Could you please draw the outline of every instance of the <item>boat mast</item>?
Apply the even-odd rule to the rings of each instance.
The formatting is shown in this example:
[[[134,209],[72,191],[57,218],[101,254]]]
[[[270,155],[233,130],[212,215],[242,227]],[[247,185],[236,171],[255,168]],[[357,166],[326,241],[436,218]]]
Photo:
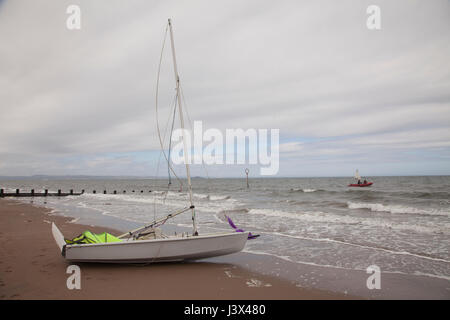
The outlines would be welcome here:
[[[198,235],[196,223],[195,211],[194,208],[192,192],[189,161],[188,157],[186,140],[185,136],[184,127],[184,121],[182,109],[180,90],[180,82],[177,67],[175,52],[173,33],[171,21],[172,20],[168,19],[169,29],[170,29],[171,45],[173,60],[176,85],[178,105],[182,134],[184,150],[184,154],[186,170],[188,186],[189,195],[189,199],[192,212],[193,230],[193,235]]]

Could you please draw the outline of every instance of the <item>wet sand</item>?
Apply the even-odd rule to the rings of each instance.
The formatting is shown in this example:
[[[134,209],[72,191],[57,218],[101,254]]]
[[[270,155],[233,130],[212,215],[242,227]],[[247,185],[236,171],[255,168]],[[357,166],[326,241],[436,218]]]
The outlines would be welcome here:
[[[66,237],[71,238],[88,229],[94,232],[107,231],[116,235],[122,233],[111,229],[68,223],[72,219],[50,214],[50,210],[12,200],[0,199],[0,299],[216,299],[349,299],[346,295],[334,293],[323,290],[303,288],[278,277],[252,271],[238,264],[226,262],[225,256],[220,262],[208,260],[201,262],[149,264],[143,265],[135,264],[115,265],[78,263],[81,270],[81,290],[68,290],[66,283],[69,276],[66,272],[69,263],[65,261],[54,241],[51,232],[51,222],[55,222]],[[250,254],[240,253],[239,258],[243,256],[252,259]]]

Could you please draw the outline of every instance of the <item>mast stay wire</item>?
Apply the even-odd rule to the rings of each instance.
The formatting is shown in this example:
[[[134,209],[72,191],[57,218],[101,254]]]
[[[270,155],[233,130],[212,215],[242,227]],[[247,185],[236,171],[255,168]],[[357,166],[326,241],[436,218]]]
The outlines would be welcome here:
[[[168,156],[168,183],[169,189],[171,184],[170,168],[169,168],[171,156],[171,145],[172,137],[174,126],[176,115],[176,102],[177,96],[175,96],[175,104],[173,112],[173,116],[171,128],[169,137]]]
[[[162,153],[162,151],[160,150],[158,159],[157,163],[156,172],[155,176],[158,176],[159,172],[160,165]],[[167,129],[169,125],[169,122],[171,117],[171,113],[170,113],[165,126],[163,138],[163,143],[166,139]],[[157,196],[155,192],[154,195],[154,199],[153,203],[154,211],[154,218],[156,221],[156,198]],[[169,187],[165,193],[164,191],[164,195],[162,198],[162,202],[164,203],[166,199],[169,189]],[[170,105],[169,106],[170,109],[172,109],[172,105],[175,104],[176,104],[176,94],[174,98],[174,99]],[[176,105],[174,105],[173,108],[176,109]]]
[[[158,175],[161,157],[161,153],[166,160],[168,167],[168,172],[172,171],[173,174],[176,178],[180,184],[181,189],[183,185],[181,180],[175,172],[164,150],[164,142],[167,130],[168,124],[170,117],[167,122],[164,135],[164,138],[161,137],[161,133],[159,124],[158,107],[159,87],[161,66],[162,64],[163,54],[167,38],[167,34],[169,29],[169,23],[168,23],[165,30],[162,48],[161,50],[158,68],[156,90],[155,106],[156,112],[156,121],[159,143],[160,141],[160,148],[161,148],[159,157],[157,165],[157,175]],[[156,220],[156,197],[153,202],[154,206],[154,216]],[[174,110],[176,110],[176,104],[177,94],[174,98],[175,103],[174,104]],[[169,190],[168,189],[164,196],[163,202],[165,202],[167,195]]]
[[[181,97],[183,101],[184,106],[185,106],[184,110],[187,116],[190,128],[191,128],[191,132],[193,132],[193,123],[190,117],[188,110],[190,108],[188,108],[186,103],[184,94],[183,89],[181,83],[180,86]],[[202,159],[202,166],[205,172],[207,179],[207,191],[209,194],[210,188],[210,178],[205,164],[203,161],[203,156]]]
[[[161,135],[159,123],[158,108],[158,98],[159,88],[160,74],[163,56],[163,53],[169,27],[169,22],[166,27],[163,43],[163,45],[161,51],[159,63],[157,76],[156,93],[155,110],[156,108],[156,122],[159,141],[160,143],[161,151],[165,158],[168,164],[169,169],[170,169],[181,185],[182,187],[182,183],[181,181],[175,172],[164,150],[164,144]]]

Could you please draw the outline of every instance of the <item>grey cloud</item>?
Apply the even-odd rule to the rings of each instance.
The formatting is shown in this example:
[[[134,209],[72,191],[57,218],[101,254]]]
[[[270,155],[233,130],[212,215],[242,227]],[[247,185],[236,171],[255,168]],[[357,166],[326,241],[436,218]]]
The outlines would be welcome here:
[[[107,162],[105,154],[158,150],[154,109],[157,66],[167,17],[173,17],[180,73],[191,119],[204,121],[205,127],[226,128],[281,128],[281,139],[298,140],[314,137],[322,139],[337,138],[353,147],[319,143],[306,146],[310,150],[334,160],[345,159],[349,153],[367,156],[383,154],[388,158],[388,152],[380,152],[381,142],[375,147],[370,141],[392,141],[401,136],[401,147],[413,148],[416,142],[423,148],[443,147],[446,154],[450,137],[450,68],[448,64],[450,23],[449,1],[378,1],[382,15],[382,31],[369,31],[366,27],[366,9],[370,1],[220,1],[32,1],[1,1],[0,10],[0,107],[0,174],[19,174],[29,166],[37,171],[50,161],[63,173],[68,169],[62,164],[67,157],[85,158],[85,162],[77,160],[77,172],[92,172],[91,159],[103,159],[108,172],[137,172],[137,168],[113,157]],[[161,78],[161,123],[165,123],[174,86],[170,52],[166,49]],[[66,9],[69,4],[79,4],[82,11],[82,30],[70,31],[65,28]],[[430,129],[440,133],[425,142],[416,140],[415,132]],[[295,166],[288,161],[302,160],[301,154],[291,154],[285,163],[284,172],[295,174]],[[14,160],[24,157],[30,162],[13,165]],[[400,144],[388,144],[389,150]],[[232,167],[226,174],[234,174]]]

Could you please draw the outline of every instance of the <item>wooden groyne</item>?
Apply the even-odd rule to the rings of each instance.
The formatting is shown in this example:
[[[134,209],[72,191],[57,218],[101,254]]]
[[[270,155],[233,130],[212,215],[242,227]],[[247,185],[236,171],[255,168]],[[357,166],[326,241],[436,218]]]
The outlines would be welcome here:
[[[33,189],[32,188],[30,192],[21,192],[19,188],[18,190],[17,188],[15,192],[4,192],[4,189],[0,189],[0,197],[37,197],[58,196],[76,196],[80,195],[84,193],[84,190],[78,193],[74,192],[72,188],[69,192],[62,192],[60,188],[57,192],[48,192],[48,189],[45,189],[44,192],[37,192]]]
[[[54,196],[58,197],[69,196],[77,196],[81,195],[85,193],[84,189],[77,193],[72,189],[68,192],[62,192],[61,189],[58,189],[58,192],[48,192],[48,189],[45,189],[44,192],[37,192],[33,189],[30,190],[30,192],[21,192],[20,189],[16,189],[15,192],[5,192],[4,189],[0,189],[0,197],[43,197]],[[118,190],[114,190],[112,194],[119,194]],[[98,192],[94,189],[91,193],[95,194]],[[108,194],[107,190],[103,190],[103,194]],[[144,193],[144,190],[140,190],[140,193]],[[123,190],[124,195],[126,192],[126,190]],[[135,190],[132,190],[132,193],[135,193]],[[152,192],[150,189],[148,192]]]

